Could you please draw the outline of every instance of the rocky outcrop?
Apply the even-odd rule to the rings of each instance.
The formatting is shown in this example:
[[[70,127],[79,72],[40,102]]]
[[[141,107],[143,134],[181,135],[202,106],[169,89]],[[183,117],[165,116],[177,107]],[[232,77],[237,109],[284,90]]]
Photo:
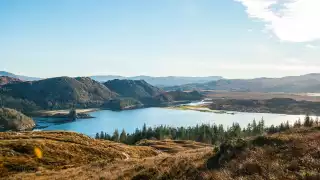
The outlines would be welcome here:
[[[32,119],[17,111],[12,109],[6,108],[0,108],[0,127],[4,130],[22,131],[29,130],[33,129],[35,127],[35,123]]]

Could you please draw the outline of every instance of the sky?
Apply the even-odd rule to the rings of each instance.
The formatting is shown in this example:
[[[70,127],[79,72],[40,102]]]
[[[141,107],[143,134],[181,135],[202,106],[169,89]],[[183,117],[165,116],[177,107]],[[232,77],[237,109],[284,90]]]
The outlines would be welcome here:
[[[320,73],[320,17],[320,0],[145,0],[27,0],[0,0],[0,71],[7,71],[17,74],[38,77],[108,75],[134,76],[139,75],[162,76],[220,76],[231,78],[278,77],[311,73]]]

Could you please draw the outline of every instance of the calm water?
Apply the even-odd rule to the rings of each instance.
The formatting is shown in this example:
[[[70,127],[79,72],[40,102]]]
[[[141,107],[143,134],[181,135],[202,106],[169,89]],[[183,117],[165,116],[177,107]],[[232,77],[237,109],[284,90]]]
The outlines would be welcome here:
[[[299,118],[303,119],[304,115],[286,115],[274,114],[252,113],[235,113],[234,115],[228,114],[219,114],[185,110],[176,110],[161,108],[148,108],[144,109],[140,109],[116,112],[107,110],[89,113],[96,118],[90,119],[82,119],[71,122],[67,122],[58,119],[38,118],[34,118],[39,126],[38,129],[45,130],[63,130],[79,132],[93,137],[98,132],[103,131],[111,134],[116,129],[120,130],[124,129],[128,132],[133,132],[137,127],[141,128],[145,122],[147,126],[166,125],[177,127],[184,126],[184,127],[191,126],[198,124],[222,124],[226,127],[232,125],[233,122],[238,122],[241,126],[245,126],[254,119],[259,120],[263,117],[267,126],[274,124],[274,125],[278,125],[282,122],[286,122],[288,120],[291,124]]]

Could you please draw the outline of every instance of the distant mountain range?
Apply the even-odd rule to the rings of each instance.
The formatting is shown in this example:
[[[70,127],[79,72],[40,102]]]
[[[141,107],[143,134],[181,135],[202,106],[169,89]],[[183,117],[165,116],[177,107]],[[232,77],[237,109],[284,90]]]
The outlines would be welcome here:
[[[301,93],[320,93],[320,73],[315,73],[311,74],[297,76],[289,76],[281,78],[266,78],[244,79],[224,79],[220,76],[198,77],[182,77],[174,76],[162,77],[140,76],[129,77],[108,75],[106,76],[91,76],[90,78],[101,83],[116,79],[123,80],[143,80],[150,85],[159,87],[167,91],[178,90],[215,90],[238,91],[244,91],[267,92],[278,92]],[[0,76],[6,76],[23,80],[24,81],[31,81],[38,80],[41,78],[22,76],[13,74],[8,72],[0,71]]]
[[[180,85],[192,83],[203,83],[213,81],[215,81],[224,78],[220,76],[196,77],[192,77],[172,76],[162,77],[142,76],[137,76],[129,77],[113,75],[102,75],[100,76],[90,76],[91,79],[101,82],[105,82],[116,79],[141,80],[143,80],[152,85],[161,87],[170,86]],[[0,71],[0,76],[6,76],[20,79],[24,81],[29,81],[40,80],[41,78],[18,75],[11,73],[3,71]]]
[[[216,90],[237,91],[241,91],[264,92],[277,92],[298,93],[302,93],[306,92],[313,93],[320,93],[320,73],[314,73],[300,76],[291,76],[280,78],[267,78],[245,79],[222,79],[217,81],[213,81],[205,83],[194,83],[177,86],[165,87],[164,90]]]
[[[29,81],[40,80],[41,78],[34,77],[30,77],[26,76],[18,75],[8,72],[4,71],[0,71],[0,76],[5,76],[19,79],[25,81]]]
[[[105,76],[91,76],[91,78],[95,80],[100,82],[104,82],[115,79],[119,79],[138,80],[143,80],[152,85],[161,87],[170,86],[187,84],[192,83],[202,83],[219,80],[223,78],[224,77],[219,76],[199,77],[190,77],[172,76],[162,77],[142,76],[136,76],[130,77],[118,76],[109,75]]]

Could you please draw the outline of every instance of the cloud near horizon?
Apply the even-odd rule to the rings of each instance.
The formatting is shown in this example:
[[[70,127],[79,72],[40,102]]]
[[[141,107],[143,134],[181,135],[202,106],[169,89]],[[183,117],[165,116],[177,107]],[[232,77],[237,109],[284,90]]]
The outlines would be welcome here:
[[[295,42],[310,42],[320,40],[320,25],[319,21],[320,17],[320,13],[319,9],[320,5],[320,0],[234,0],[234,1],[242,3],[242,5],[246,7],[246,11],[249,17],[261,20],[265,24],[265,28],[273,33],[277,37],[282,41]]]

